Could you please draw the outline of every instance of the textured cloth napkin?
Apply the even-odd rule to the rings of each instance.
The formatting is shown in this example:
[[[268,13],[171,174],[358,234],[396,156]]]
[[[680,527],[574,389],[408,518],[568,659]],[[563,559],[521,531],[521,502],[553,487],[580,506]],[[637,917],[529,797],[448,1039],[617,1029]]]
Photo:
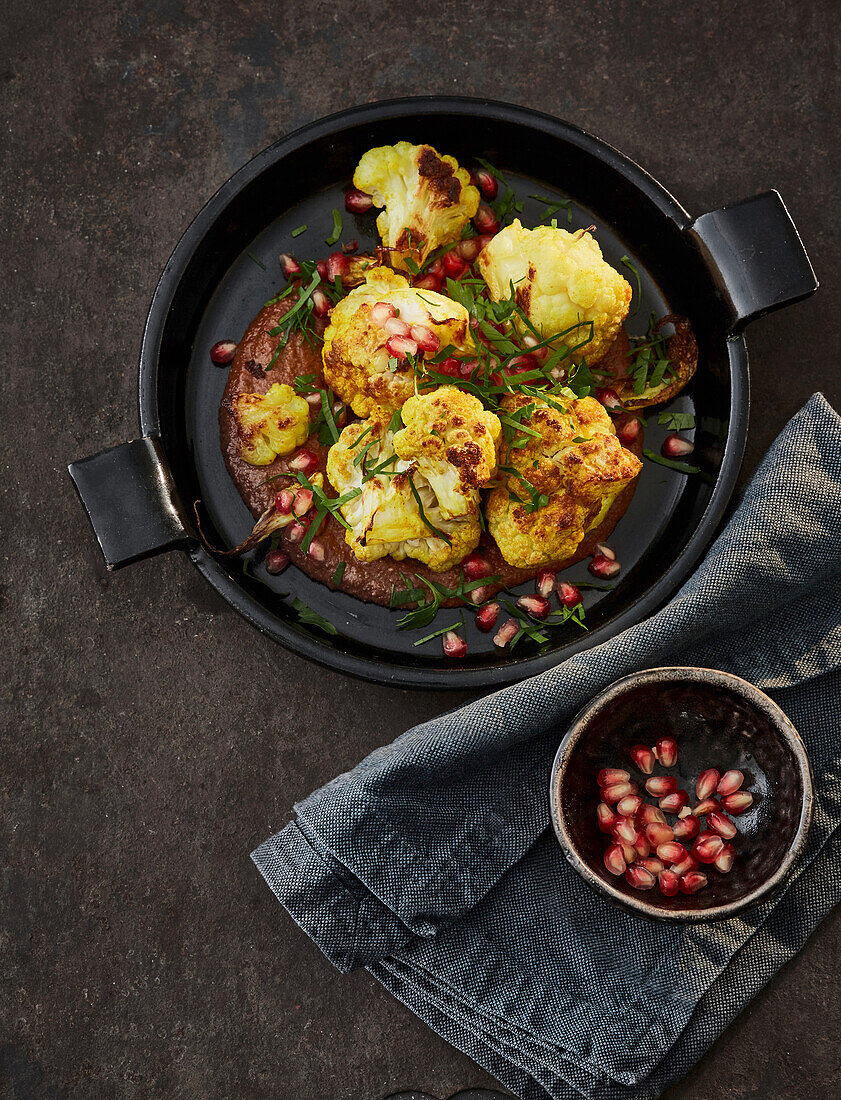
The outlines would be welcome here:
[[[668,1082],[685,1073],[765,982],[791,957],[841,896],[841,721],[841,420],[818,394],[788,423],[757,471],[738,509],[698,570],[669,605],[647,621],[529,681],[510,687],[412,729],[296,806],[297,819],[251,856],[281,903],[341,972],[364,967],[435,1030],[483,1066],[522,1100],[657,1097]],[[635,670],[669,664],[701,665],[734,672],[768,692],[789,715],[807,744],[816,780],[816,815],[807,851],[782,895],[730,921],[698,926],[658,925],[612,907],[587,887],[565,861],[549,826],[547,790],[551,761],[567,725],[579,708],[610,682]]]

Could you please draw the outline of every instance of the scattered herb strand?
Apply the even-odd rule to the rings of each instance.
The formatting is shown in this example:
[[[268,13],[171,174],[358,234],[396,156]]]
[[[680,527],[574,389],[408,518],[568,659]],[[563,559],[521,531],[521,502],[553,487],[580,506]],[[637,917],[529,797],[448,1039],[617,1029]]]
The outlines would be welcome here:
[[[306,231],[308,227],[306,223],[299,226],[291,231],[291,237],[296,238],[302,234]]]
[[[413,646],[418,646],[436,638],[451,631],[457,631],[463,627],[462,621],[457,621],[413,642]]]
[[[331,404],[326,390],[320,390],[322,412],[334,443],[338,443],[339,433],[335,421]]]
[[[643,452],[645,457],[654,462],[661,465],[678,471],[687,474],[699,474],[702,472],[700,467],[662,456],[644,447]]]
[[[342,583],[343,577],[346,570],[347,564],[346,562],[342,561],[336,567],[332,576],[332,583],[334,587],[340,587]]]
[[[253,262],[265,271],[267,268],[265,263],[257,257],[250,252],[248,252],[247,255]]]
[[[325,238],[325,243],[329,245],[335,244],[340,238],[342,231],[342,215],[338,208],[334,208],[332,212],[333,220],[333,231],[329,237]]]
[[[316,626],[328,634],[337,635],[338,631],[336,627],[310,608],[297,597],[293,599],[292,605],[298,614],[300,621],[304,623]]]
[[[452,545],[451,540],[446,533],[435,526],[427,517],[419,494],[410,474],[408,481],[411,491],[418,506],[421,517],[426,526],[435,534],[449,545]]]
[[[629,256],[626,254],[620,258],[620,263],[632,272],[636,280],[637,298],[636,304],[630,315],[632,316],[636,314],[641,304],[641,281],[638,269],[631,260]]]

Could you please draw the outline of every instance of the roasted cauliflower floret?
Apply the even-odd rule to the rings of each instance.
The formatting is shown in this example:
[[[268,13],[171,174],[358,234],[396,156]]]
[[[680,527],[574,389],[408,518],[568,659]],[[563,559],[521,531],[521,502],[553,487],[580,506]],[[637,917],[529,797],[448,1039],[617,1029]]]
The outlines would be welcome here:
[[[276,458],[289,454],[305,441],[309,433],[309,405],[289,385],[274,383],[265,395],[254,393],[240,393],[233,399],[233,410],[237,425],[240,458],[251,465],[262,466],[271,464]]]
[[[492,478],[496,470],[496,445],[501,429],[500,420],[492,413],[485,410],[478,399],[453,387],[445,386],[425,395],[410,398],[402,408],[402,417],[405,427],[394,436],[394,449],[401,459],[416,462],[418,470],[435,492],[443,516],[450,518],[474,513],[479,503],[478,490]]]
[[[376,407],[399,409],[416,391],[414,370],[409,360],[392,355],[386,345],[394,334],[390,329],[409,327],[405,351],[419,350],[411,335],[411,326],[420,327],[416,335],[432,334],[431,343],[443,348],[450,344],[459,349],[473,349],[468,313],[464,307],[439,293],[412,288],[404,277],[384,267],[378,267],[366,273],[365,283],[352,291],[333,308],[322,351],[325,379],[335,392],[359,416],[367,416]],[[384,307],[374,311],[379,303]]]
[[[602,406],[592,398],[577,399],[569,390],[544,399],[515,394],[503,401],[506,416],[539,435],[513,433],[499,466],[503,483],[490,494],[486,510],[488,527],[507,563],[524,569],[563,561],[572,556],[586,534],[601,522],[619,493],[637,476],[642,466],[638,458],[619,443],[612,422]]]
[[[442,156],[431,146],[400,142],[395,145],[370,149],[362,157],[353,176],[353,185],[372,196],[376,207],[386,207],[377,217],[377,227],[385,246],[391,249],[391,261],[394,268],[406,270],[406,256],[420,266],[431,251],[445,244],[459,240],[464,226],[476,214],[480,198],[478,190],[470,183],[469,174],[451,156]]]
[[[552,346],[568,346],[576,363],[585,357],[592,363],[603,354],[615,337],[629,309],[632,289],[628,282],[603,259],[599,245],[588,232],[570,233],[563,229],[543,225],[529,231],[516,221],[496,234],[478,257],[477,265],[494,299],[498,301],[508,299],[513,285],[516,303],[546,340],[561,333]],[[522,331],[522,322],[515,313],[513,319],[516,327]]]
[[[346,532],[346,541],[359,561],[374,561],[389,555],[398,560],[409,557],[419,560],[438,572],[445,571],[460,561],[478,545],[481,531],[477,504],[465,514],[452,518],[444,514],[434,490],[419,470],[416,462],[402,459],[394,451],[394,436],[388,411],[379,409],[365,422],[356,422],[346,427],[328,453],[327,477],[339,496],[358,489],[359,493],[340,508],[349,528]]]

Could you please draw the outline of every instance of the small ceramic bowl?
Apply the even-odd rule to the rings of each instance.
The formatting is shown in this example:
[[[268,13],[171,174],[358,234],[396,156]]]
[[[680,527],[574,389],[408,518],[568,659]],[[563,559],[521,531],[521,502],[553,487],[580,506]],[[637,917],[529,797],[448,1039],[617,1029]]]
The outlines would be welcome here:
[[[559,748],[553,765],[550,784],[550,807],[553,824],[566,858],[586,882],[610,900],[648,918],[687,922],[727,918],[757,904],[781,887],[804,848],[812,818],[813,795],[811,775],[805,747],[791,722],[770,698],[748,682],[721,671],[689,667],[667,667],[637,673],[614,682],[590,702],[575,718]],[[700,772],[712,766],[722,772],[736,768],[745,774],[743,789],[753,793],[753,806],[733,819],[739,831],[731,842],[737,851],[731,872],[724,874],[704,864],[700,868],[710,882],[696,893],[665,897],[656,885],[646,892],[632,888],[623,876],[612,876],[604,865],[604,853],[612,839],[598,828],[596,810],[601,797],[596,777],[602,768],[613,767],[629,770],[646,802],[657,803],[643,788],[647,776],[640,772],[629,755],[631,745],[653,746],[663,736],[673,736],[679,747],[674,768],[655,766],[653,774],[672,774],[690,795],[690,807],[696,803],[695,784]]]

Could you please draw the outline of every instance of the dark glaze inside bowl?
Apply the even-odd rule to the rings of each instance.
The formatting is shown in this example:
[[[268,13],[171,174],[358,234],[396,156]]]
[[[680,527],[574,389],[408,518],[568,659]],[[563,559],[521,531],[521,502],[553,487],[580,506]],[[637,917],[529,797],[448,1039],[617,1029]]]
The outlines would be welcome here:
[[[780,886],[805,843],[811,818],[812,799],[811,780],[804,745],[784,713],[762,692],[734,676],[708,669],[666,668],[637,674],[612,684],[579,714],[561,745],[553,768],[550,797],[554,827],[568,859],[584,878],[608,897],[650,917],[675,920],[696,920],[726,917],[757,903]],[[673,774],[695,805],[695,779],[704,768],[740,769],[746,777],[742,788],[753,793],[754,802],[747,812],[733,818],[739,833],[732,840],[737,856],[728,875],[703,865],[699,868],[710,880],[697,894],[663,897],[656,885],[651,891],[635,891],[623,877],[609,874],[602,859],[611,839],[597,827],[596,807],[601,798],[596,778],[602,767],[623,767],[642,788],[647,777],[636,768],[627,751],[638,742],[650,746],[667,734],[678,742],[678,761],[672,769],[655,766],[654,774]],[[656,800],[641,789],[642,798],[656,805]]]

